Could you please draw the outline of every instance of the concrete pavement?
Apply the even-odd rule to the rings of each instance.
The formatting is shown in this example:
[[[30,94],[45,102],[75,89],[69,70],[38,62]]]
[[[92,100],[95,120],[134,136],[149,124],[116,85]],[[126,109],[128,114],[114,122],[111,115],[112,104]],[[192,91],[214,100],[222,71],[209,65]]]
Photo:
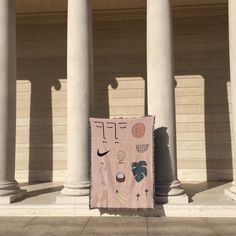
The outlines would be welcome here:
[[[102,235],[105,236],[109,235],[116,236],[152,236],[156,235],[179,236],[191,235],[212,236],[220,235],[225,236],[236,236],[236,218],[179,218],[157,217],[2,217],[0,220],[0,236],[43,236],[59,236],[63,235],[70,236],[98,236]]]

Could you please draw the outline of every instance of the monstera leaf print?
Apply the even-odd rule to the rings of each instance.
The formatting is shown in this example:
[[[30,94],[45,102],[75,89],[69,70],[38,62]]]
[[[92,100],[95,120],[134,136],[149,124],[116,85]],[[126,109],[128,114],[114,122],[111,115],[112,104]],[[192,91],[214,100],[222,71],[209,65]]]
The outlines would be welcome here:
[[[132,165],[132,171],[135,178],[137,182],[143,181],[141,180],[147,176],[147,165],[146,161],[140,161],[138,162],[133,162]]]

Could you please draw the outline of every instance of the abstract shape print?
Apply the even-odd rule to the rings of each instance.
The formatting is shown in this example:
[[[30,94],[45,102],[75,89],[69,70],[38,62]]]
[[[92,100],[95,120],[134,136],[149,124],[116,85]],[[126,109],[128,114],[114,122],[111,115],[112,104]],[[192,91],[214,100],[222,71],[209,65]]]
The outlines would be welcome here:
[[[144,136],[145,132],[145,125],[142,123],[136,123],[132,128],[132,133],[133,137],[138,138],[142,138]]]
[[[117,171],[116,177],[116,181],[120,183],[124,182],[125,180],[125,174],[123,172],[119,171],[118,173]]]
[[[138,144],[137,146],[136,144],[136,149],[139,153],[143,153],[147,151],[149,144]]]
[[[91,180],[90,203],[90,208],[153,208],[153,181],[154,177],[153,172],[153,134],[154,116],[148,116],[148,117],[116,119],[110,119],[90,118],[91,134]]]

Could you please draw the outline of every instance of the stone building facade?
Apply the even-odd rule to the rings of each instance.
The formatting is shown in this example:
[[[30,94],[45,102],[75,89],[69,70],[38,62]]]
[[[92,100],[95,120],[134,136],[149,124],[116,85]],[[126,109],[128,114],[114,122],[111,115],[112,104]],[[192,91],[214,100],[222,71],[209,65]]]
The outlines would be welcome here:
[[[88,120],[89,116],[100,117],[131,117],[151,114],[156,116],[155,128],[166,127],[168,136],[168,153],[157,158],[159,162],[156,172],[157,194],[163,196],[176,196],[185,194],[180,181],[231,181],[236,178],[233,150],[234,129],[236,120],[235,84],[236,74],[234,67],[236,52],[234,45],[236,34],[234,29],[236,5],[235,0],[172,0],[134,0],[130,1],[114,0],[44,0],[0,0],[0,79],[2,83],[0,87],[0,114],[1,118],[0,131],[0,196],[21,196],[22,193],[15,179],[19,182],[60,181],[67,179],[61,194],[73,196],[86,195],[90,192]],[[236,192],[235,181],[226,193],[235,199]]]

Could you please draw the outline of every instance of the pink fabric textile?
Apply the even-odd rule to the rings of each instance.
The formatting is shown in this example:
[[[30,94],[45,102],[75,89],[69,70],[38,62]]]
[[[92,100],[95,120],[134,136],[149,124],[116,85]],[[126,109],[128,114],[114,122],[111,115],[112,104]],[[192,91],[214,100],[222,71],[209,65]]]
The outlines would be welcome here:
[[[153,168],[153,134],[154,116],[149,116],[147,117],[120,119],[108,119],[90,118],[92,144],[91,151],[91,184],[90,207],[93,208],[153,208],[153,187],[154,183]]]

